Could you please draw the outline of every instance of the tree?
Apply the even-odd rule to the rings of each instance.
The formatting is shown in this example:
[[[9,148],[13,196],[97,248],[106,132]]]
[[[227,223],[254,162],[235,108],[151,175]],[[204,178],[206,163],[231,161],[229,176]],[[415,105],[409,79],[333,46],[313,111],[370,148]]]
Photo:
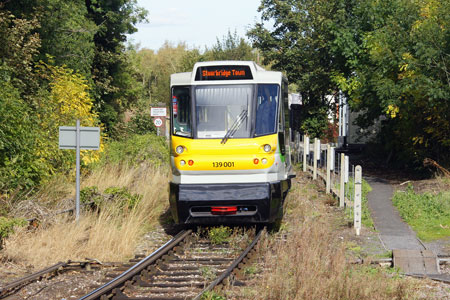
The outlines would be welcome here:
[[[337,92],[337,87],[331,76],[336,70],[340,70],[346,66],[341,58],[332,53],[333,28],[343,10],[347,9],[346,1],[336,0],[332,1],[322,0],[317,1],[309,0],[286,1],[270,0],[263,0],[259,9],[262,13],[261,22],[257,23],[248,33],[254,47],[259,48],[263,55],[265,64],[273,64],[273,68],[285,71],[290,81],[297,84],[305,106],[314,109],[322,107],[328,107],[330,104],[326,96]],[[315,134],[321,135],[320,128],[327,128],[319,124],[326,124],[326,114],[319,114],[311,112],[306,114],[305,124],[317,124],[319,127],[309,130]],[[270,22],[274,22],[272,28],[268,29],[265,25]],[[312,117],[316,120],[307,120]]]
[[[33,69],[34,61],[39,53],[39,49],[41,42],[39,35],[35,32],[39,27],[39,22],[35,17],[30,20],[18,18],[6,11],[0,11],[0,39],[3,43],[0,43],[0,82],[8,82],[17,88],[20,93],[27,95],[32,94],[39,87],[38,80]]]
[[[125,48],[126,34],[131,34],[136,32],[135,24],[144,20],[147,13],[145,10],[137,6],[137,0],[86,0],[86,5],[88,12],[88,18],[94,22],[98,29],[94,37],[95,49],[95,53],[93,63],[91,70],[95,86],[93,92],[96,104],[96,109],[99,111],[100,119],[110,133],[114,126],[119,120],[122,113],[134,103],[136,103],[139,97],[139,91],[135,89],[135,82],[133,70],[129,58],[125,53]]]
[[[394,0],[386,2],[362,1],[358,10],[354,10],[354,24],[367,30],[360,35],[359,50],[362,54],[352,66],[352,72],[346,76],[341,74],[335,78],[342,90],[346,91],[350,98],[350,103],[353,109],[365,112],[359,120],[361,125],[369,125],[380,116],[386,116],[379,140],[385,146],[386,150],[395,161],[403,165],[420,166],[426,156],[450,165],[450,156],[447,150],[450,143],[450,105],[448,100],[450,96],[449,65],[449,8],[450,2],[446,0],[413,2],[404,0]]]
[[[361,112],[358,124],[365,128],[381,117],[385,117],[378,140],[385,148],[386,153],[404,166],[417,166],[427,156],[450,165],[450,156],[447,150],[450,143],[450,106],[449,37],[449,0],[426,0],[422,1],[394,0],[385,1],[369,0],[350,1],[346,0],[318,1],[306,0],[262,0],[262,20],[248,33],[255,46],[262,50],[266,63],[274,63],[274,68],[285,70],[290,80],[296,82],[305,103],[315,110],[327,105],[324,97],[340,89],[345,92],[352,110]],[[273,29],[265,29],[265,22],[274,22]],[[306,122],[303,124],[320,124],[320,122]]]
[[[227,34],[223,37],[221,42],[218,37],[216,43],[211,49],[206,50],[202,57],[203,61],[216,60],[244,60],[257,61],[257,56],[253,48],[243,38],[238,36],[236,30],[233,35],[229,30]]]

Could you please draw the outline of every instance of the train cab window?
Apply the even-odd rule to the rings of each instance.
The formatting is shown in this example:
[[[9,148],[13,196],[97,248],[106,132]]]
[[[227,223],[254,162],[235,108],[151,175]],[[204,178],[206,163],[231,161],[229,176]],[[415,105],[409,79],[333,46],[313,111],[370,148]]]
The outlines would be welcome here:
[[[172,122],[173,134],[179,136],[190,137],[192,136],[190,123],[191,123],[190,105],[191,101],[190,92],[190,88],[186,87],[173,87],[172,92],[172,106],[171,104],[172,112]]]
[[[207,86],[200,86],[196,87],[194,92],[196,112],[196,124],[197,138],[224,138],[226,134],[231,138],[246,138],[250,137],[251,127],[251,112],[252,108],[253,88],[251,85],[235,85],[229,86],[209,85]]]
[[[277,110],[279,99],[279,86],[275,84],[259,84],[258,88],[256,112],[255,135],[259,136],[262,135],[272,134],[276,132]]]

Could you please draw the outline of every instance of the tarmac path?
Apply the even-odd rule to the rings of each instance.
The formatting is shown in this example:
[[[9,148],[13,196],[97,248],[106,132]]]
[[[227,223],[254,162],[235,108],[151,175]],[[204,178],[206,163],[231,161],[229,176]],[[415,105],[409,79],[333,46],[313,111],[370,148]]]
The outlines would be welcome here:
[[[368,204],[375,227],[379,231],[380,237],[385,246],[389,250],[397,249],[420,250],[425,250],[425,248],[417,237],[415,233],[401,218],[397,210],[393,205],[391,199],[393,195],[393,188],[388,182],[382,179],[371,177],[365,177],[366,180],[372,188],[372,190],[368,195]]]

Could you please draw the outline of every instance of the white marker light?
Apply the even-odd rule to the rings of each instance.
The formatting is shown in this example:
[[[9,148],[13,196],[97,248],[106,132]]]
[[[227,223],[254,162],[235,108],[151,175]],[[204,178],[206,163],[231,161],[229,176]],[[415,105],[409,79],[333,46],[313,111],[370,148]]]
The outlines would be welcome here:
[[[261,160],[262,164],[267,164],[267,160],[268,159],[264,158]]]
[[[184,150],[184,147],[182,146],[178,146],[176,147],[176,151],[178,154],[182,154]]]
[[[181,159],[180,164],[182,166],[186,165],[186,163],[183,159],[182,161]]]

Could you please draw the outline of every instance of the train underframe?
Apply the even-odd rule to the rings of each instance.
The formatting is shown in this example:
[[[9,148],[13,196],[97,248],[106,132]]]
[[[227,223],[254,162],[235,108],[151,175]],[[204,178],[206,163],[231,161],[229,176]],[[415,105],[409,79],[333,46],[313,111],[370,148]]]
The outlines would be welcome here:
[[[241,224],[245,223],[252,224],[268,224],[273,223],[282,216],[282,212],[284,199],[290,187],[290,179],[280,181],[257,183],[235,183],[213,184],[184,184],[170,183],[170,206],[175,223],[180,224]]]

